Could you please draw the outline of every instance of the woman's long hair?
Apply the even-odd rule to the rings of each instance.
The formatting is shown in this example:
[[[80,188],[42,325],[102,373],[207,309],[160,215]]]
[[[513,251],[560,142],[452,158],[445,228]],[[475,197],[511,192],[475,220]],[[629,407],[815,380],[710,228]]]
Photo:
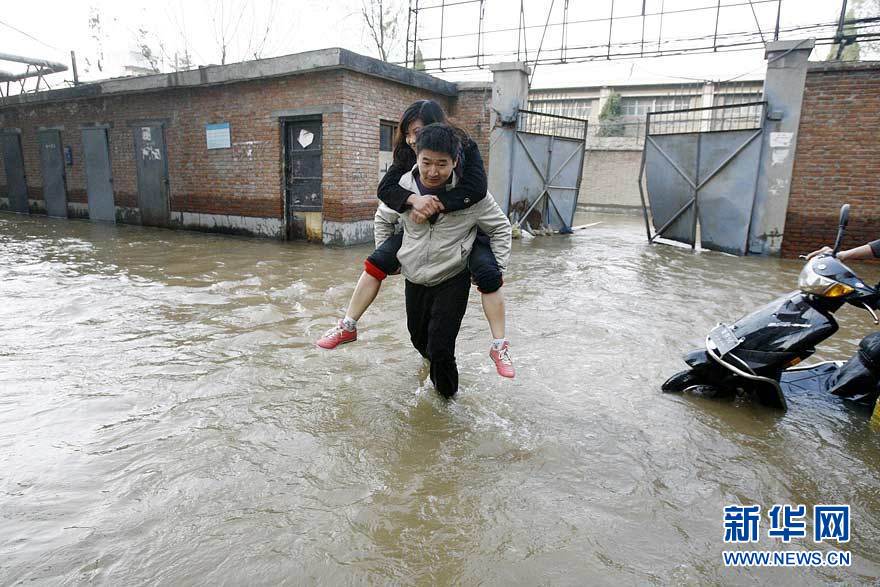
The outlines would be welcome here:
[[[469,138],[466,132],[452,123],[441,106],[433,100],[419,100],[408,107],[402,115],[396,131],[393,152],[394,163],[408,169],[415,165],[416,159],[415,154],[406,141],[406,134],[411,123],[416,120],[421,120],[425,126],[435,123],[442,123],[454,128],[464,146]]]

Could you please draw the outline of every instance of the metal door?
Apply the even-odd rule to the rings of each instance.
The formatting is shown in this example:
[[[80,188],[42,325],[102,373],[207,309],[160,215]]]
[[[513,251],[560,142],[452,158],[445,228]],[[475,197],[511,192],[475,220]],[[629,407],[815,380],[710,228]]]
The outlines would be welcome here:
[[[89,215],[90,220],[116,223],[116,216],[113,192],[113,182],[111,172],[107,132],[105,128],[86,128],[82,131],[85,164]]]
[[[764,119],[765,101],[744,104],[648,113],[646,129],[646,138],[639,184],[641,191],[644,176],[655,232],[652,236],[643,193],[643,205],[649,241],[661,237],[697,246],[697,224],[701,245],[706,248],[741,255],[746,254],[760,162],[762,125]],[[716,119],[733,120],[732,130],[714,131]]]
[[[58,130],[43,130],[38,133],[43,184],[43,194],[48,216],[65,218],[68,216],[66,187],[65,182],[65,169],[62,149],[61,134]]]
[[[323,202],[322,185],[322,119],[285,121],[285,153],[286,199],[290,211],[321,211]]]
[[[137,165],[138,183],[138,200],[142,224],[150,226],[164,226],[168,224],[170,211],[168,197],[168,177],[166,159],[166,153],[163,129],[162,124],[149,124],[134,128],[135,148],[135,156]]]
[[[2,144],[5,171],[7,180],[7,193],[10,211],[27,214],[29,211],[26,179],[20,137],[17,132],[0,133],[0,140]]]
[[[511,184],[509,200],[506,207],[508,215],[521,227],[531,217],[541,216],[540,223],[562,233],[570,233],[576,210],[582,176],[588,121],[581,119],[524,110],[519,111],[511,168]],[[535,229],[540,228],[532,222],[528,222]]]

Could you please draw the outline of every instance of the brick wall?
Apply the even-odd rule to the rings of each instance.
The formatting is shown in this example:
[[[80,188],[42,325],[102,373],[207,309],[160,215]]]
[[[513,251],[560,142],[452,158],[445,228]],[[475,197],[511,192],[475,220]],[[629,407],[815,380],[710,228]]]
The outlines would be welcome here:
[[[86,203],[86,180],[81,126],[94,124],[110,124],[108,132],[115,204],[126,207],[137,207],[137,174],[134,153],[134,132],[143,121],[164,121],[171,211],[179,211],[279,218],[282,214],[282,170],[279,121],[270,112],[286,109],[312,107],[341,102],[341,72],[323,72],[304,76],[245,82],[219,86],[184,89],[23,106],[0,111],[0,127],[20,127],[30,198],[41,199],[42,181],[36,132],[40,126],[63,126],[62,143],[72,148],[74,165],[66,167],[68,201]],[[230,122],[232,148],[213,150],[206,149],[205,124]]]
[[[492,90],[489,84],[482,87],[464,87],[459,89],[458,95],[451,106],[450,115],[455,123],[467,131],[478,146],[487,171],[489,166],[489,137],[491,129],[490,123]]]
[[[433,98],[449,109],[449,99],[417,88],[347,70],[337,70],[204,87],[178,89],[11,107],[0,110],[0,127],[20,128],[30,199],[42,200],[42,183],[37,136],[40,126],[62,126],[62,145],[72,147],[74,165],[66,167],[68,202],[87,203],[81,126],[107,123],[116,206],[137,207],[137,180],[133,134],[142,121],[165,121],[171,211],[277,218],[282,218],[284,205],[281,124],[274,112],[312,108],[329,110],[323,114],[323,168],[324,220],[347,222],[372,219],[376,204],[380,120],[397,121],[406,106],[418,99]],[[232,149],[207,150],[205,124],[230,122]],[[0,196],[7,196],[5,173],[0,167]]]
[[[818,248],[824,244],[833,244],[840,206],[845,202],[851,205],[850,223],[843,247],[849,248],[880,237],[880,62],[849,63],[812,65],[807,75],[782,251],[783,256],[792,257]]]

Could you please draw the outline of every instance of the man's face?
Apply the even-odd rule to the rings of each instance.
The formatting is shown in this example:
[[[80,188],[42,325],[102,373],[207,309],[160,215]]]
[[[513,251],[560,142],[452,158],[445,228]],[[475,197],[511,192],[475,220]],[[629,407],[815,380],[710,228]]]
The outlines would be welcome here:
[[[453,159],[449,154],[430,150],[431,149],[423,149],[418,153],[417,160],[420,180],[425,187],[432,188],[439,187],[446,183],[452,173],[455,163]]]

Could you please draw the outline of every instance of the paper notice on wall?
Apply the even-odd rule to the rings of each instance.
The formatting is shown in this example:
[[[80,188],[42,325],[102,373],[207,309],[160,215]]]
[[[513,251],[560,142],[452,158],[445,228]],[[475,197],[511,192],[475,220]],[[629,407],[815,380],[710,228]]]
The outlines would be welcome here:
[[[770,132],[770,148],[790,148],[793,137],[793,132]]]
[[[311,145],[314,139],[314,134],[304,129],[301,129],[298,136],[297,141],[305,150],[310,144]]]
[[[151,137],[151,128],[149,127],[143,127],[141,128],[142,134],[142,140],[145,142],[149,142],[152,140]]]
[[[161,152],[158,148],[151,146],[144,146],[142,150],[142,160],[161,160]]]
[[[790,151],[789,149],[772,149],[771,154],[771,160],[772,158],[771,166],[780,165],[784,163],[787,159],[789,157]]]
[[[206,124],[206,139],[207,149],[223,149],[231,147],[231,141],[230,124],[228,123],[210,124]]]

